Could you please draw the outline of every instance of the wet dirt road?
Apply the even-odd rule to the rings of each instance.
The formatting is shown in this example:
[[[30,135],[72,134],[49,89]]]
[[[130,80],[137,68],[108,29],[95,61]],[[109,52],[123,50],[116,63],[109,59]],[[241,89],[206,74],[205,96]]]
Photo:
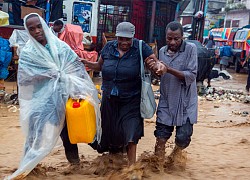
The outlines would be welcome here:
[[[113,159],[109,157],[99,155],[86,144],[79,144],[79,153],[81,157],[81,164],[76,167],[69,166],[64,154],[64,150],[62,146],[56,149],[47,157],[40,164],[26,179],[58,179],[62,180],[75,179],[133,179],[133,178],[159,180],[168,179],[175,180],[188,179],[207,180],[214,179],[219,180],[223,179],[248,180],[250,176],[250,163],[248,159],[250,155],[250,117],[242,115],[236,112],[250,111],[250,104],[228,100],[229,99],[208,101],[203,97],[199,97],[199,108],[198,123],[194,127],[194,132],[190,146],[186,149],[183,157],[180,161],[180,165],[174,165],[170,167],[166,167],[161,171],[156,171],[157,162],[152,157],[155,141],[153,133],[155,126],[155,116],[151,119],[145,120],[145,135],[138,144],[137,154],[138,158],[137,164],[129,169],[126,168],[126,162],[121,161],[121,157]],[[0,115],[0,178],[10,174],[17,168],[22,154],[24,138],[19,125],[18,112],[9,112],[6,105],[0,104]],[[234,74],[232,69],[228,70],[233,77],[232,80],[211,81],[211,85],[216,88],[234,89],[244,91],[246,83],[247,73]],[[167,156],[171,153],[174,142],[174,133],[167,145]],[[13,83],[6,83],[8,91],[13,91]],[[153,88],[158,90],[158,85]]]

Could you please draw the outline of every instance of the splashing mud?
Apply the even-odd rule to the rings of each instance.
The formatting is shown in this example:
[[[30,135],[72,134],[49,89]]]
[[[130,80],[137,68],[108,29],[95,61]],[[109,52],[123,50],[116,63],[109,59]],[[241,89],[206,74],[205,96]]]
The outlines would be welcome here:
[[[170,173],[174,171],[181,171],[185,170],[187,159],[187,155],[186,150],[179,154],[173,159],[166,155],[164,162],[160,162],[153,152],[148,152],[144,151],[138,159],[136,163],[130,166],[126,165],[128,164],[127,159],[125,154],[104,154],[101,156],[96,157],[93,161],[85,161],[83,156],[81,159],[81,163],[72,165],[65,164],[63,170],[61,168],[63,167],[57,168],[53,167],[39,164],[36,168],[32,170],[30,174],[26,178],[27,180],[40,179],[48,179],[54,177],[56,178],[55,173],[61,172],[63,176],[78,175],[89,175],[92,177],[96,176],[101,177],[105,179],[112,180],[122,179],[123,180],[141,180],[145,178],[150,178],[152,174],[166,173]],[[173,149],[168,147],[167,150],[169,151]]]
[[[181,153],[175,154],[175,156],[174,157],[166,156],[164,162],[159,161],[159,157],[155,156],[153,152],[146,152],[142,153],[137,162],[133,165],[129,167],[123,168],[120,172],[116,172],[110,175],[108,179],[111,180],[119,179],[132,180],[140,180],[144,178],[149,178],[152,173],[160,173],[164,172],[168,173],[172,171],[181,171],[185,170],[187,159],[187,155],[186,151],[182,151]]]

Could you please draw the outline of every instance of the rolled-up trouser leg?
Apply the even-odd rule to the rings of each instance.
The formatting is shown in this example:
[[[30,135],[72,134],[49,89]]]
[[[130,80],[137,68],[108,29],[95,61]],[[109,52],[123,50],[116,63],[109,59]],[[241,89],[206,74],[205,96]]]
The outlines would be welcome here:
[[[155,150],[155,154],[158,158],[163,159],[164,159],[165,155],[165,146],[167,139],[161,138],[156,138]]]
[[[193,124],[191,124],[189,118],[188,118],[186,122],[186,124],[184,124],[181,126],[177,126],[176,129],[176,136],[175,141],[176,145],[182,149],[184,149],[189,146],[189,145],[191,141],[191,137],[193,133]]]
[[[168,126],[164,124],[157,122],[156,123],[156,131],[155,129],[154,134],[156,138],[155,151],[155,155],[159,157],[160,158],[164,158],[165,156],[165,145],[167,141],[171,136],[174,129],[174,126]]]
[[[250,60],[247,61],[249,61],[248,64],[248,76],[247,81],[246,90],[249,91],[250,87]]]

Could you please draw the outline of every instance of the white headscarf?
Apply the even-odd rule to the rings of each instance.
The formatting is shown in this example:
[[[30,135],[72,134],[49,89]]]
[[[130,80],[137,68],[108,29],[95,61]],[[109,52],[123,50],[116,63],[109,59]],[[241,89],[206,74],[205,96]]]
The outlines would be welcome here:
[[[32,46],[33,46],[40,51],[45,57],[50,59],[52,54],[53,60],[56,62],[54,63],[58,63],[58,49],[56,46],[56,42],[62,41],[56,37],[51,31],[43,19],[36,13],[30,13],[24,17],[24,26],[28,33],[30,40],[26,43],[28,43]],[[45,47],[31,36],[28,29],[26,24],[27,22],[27,18],[32,14],[37,16],[38,17],[40,21],[47,41],[47,43],[51,49],[51,56]]]

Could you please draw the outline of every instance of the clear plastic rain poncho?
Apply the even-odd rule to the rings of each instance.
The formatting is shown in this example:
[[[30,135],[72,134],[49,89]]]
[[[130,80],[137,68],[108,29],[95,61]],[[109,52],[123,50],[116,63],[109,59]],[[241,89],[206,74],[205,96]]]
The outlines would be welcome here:
[[[20,117],[21,127],[26,137],[23,156],[20,163],[18,170],[6,179],[22,178],[28,175],[39,162],[49,154],[56,144],[59,137],[65,121],[65,111],[66,103],[69,97],[85,99],[86,98],[94,105],[96,114],[97,126],[97,141],[100,141],[101,133],[101,128],[98,93],[92,81],[86,71],[83,64],[78,59],[77,55],[70,48],[67,44],[57,38],[50,30],[42,18],[37,14],[36,14],[40,19],[47,41],[49,48],[49,50],[36,41],[28,32],[30,39],[22,50],[19,61],[18,74],[19,99],[20,105]],[[27,15],[24,19],[24,24],[27,31],[26,22]]]
[[[14,47],[14,46],[18,47],[17,50],[17,55],[19,56],[22,49],[25,45],[28,40],[29,40],[29,36],[28,35],[27,30],[22,30],[14,29],[14,32],[13,30],[12,34],[9,39],[10,45],[10,47]]]

